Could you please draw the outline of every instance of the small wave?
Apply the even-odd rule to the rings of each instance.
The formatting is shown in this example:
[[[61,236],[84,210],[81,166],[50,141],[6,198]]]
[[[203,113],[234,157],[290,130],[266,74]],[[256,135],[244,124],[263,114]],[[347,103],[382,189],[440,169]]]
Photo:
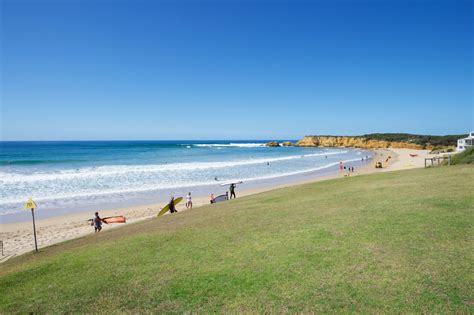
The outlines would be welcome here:
[[[209,180],[207,181],[191,182],[171,183],[156,185],[157,184],[140,185],[140,187],[126,188],[104,189],[100,191],[95,190],[70,193],[61,193],[57,195],[53,195],[41,197],[35,197],[35,201],[39,202],[54,201],[78,199],[88,199],[96,197],[104,197],[112,195],[120,195],[124,194],[145,192],[166,189],[172,189],[188,187],[210,186],[222,183],[217,183],[213,180]],[[290,172],[265,175],[256,177],[238,178],[227,180],[228,181],[242,181],[247,182],[252,181],[265,180],[277,178],[298,175],[313,172],[320,170],[325,169],[339,165],[339,162],[334,162],[318,167]],[[0,205],[5,206],[19,205],[18,198],[6,198],[0,201]],[[344,163],[359,161],[359,159],[350,159],[341,161]],[[0,215],[8,213],[3,211]]]
[[[55,164],[62,163],[67,164],[65,163],[85,162],[81,160],[3,160],[1,161],[0,162],[0,166],[13,165],[28,165],[49,164]]]
[[[276,178],[290,176],[298,175],[308,173],[314,172],[320,170],[329,168],[340,164],[340,162],[346,163],[360,161],[360,159],[349,159],[347,160],[346,160],[330,163],[319,167],[308,169],[297,171],[283,173],[267,175],[255,178],[233,179],[232,179],[227,182],[234,182],[241,181],[246,182],[250,181],[263,180]]]
[[[88,199],[92,197],[103,196],[107,196],[117,194],[122,194],[144,192],[165,189],[173,189],[183,187],[191,187],[211,185],[215,184],[215,181],[206,181],[204,182],[185,182],[173,184],[157,185],[153,184],[144,185],[140,185],[140,187],[131,188],[127,188],[103,189],[99,191],[95,190],[79,192],[70,193],[66,193],[62,192],[58,195],[40,196],[34,198],[36,202],[45,201],[68,200],[77,198],[81,198]],[[0,202],[0,206],[18,204],[18,200],[21,198],[13,198],[3,198]]]
[[[210,148],[217,147],[233,147],[250,148],[261,147],[265,147],[265,143],[231,143],[227,144],[195,144],[192,146],[199,147],[212,147]]]
[[[226,168],[251,165],[265,163],[271,163],[296,159],[341,154],[347,153],[347,151],[333,151],[335,152],[297,155],[275,158],[264,158],[223,162],[206,162],[184,163],[145,165],[118,165],[110,166],[90,167],[71,170],[71,169],[50,173],[36,173],[26,176],[22,174],[14,173],[0,172],[0,183],[9,183],[38,182],[60,180],[70,180],[88,178],[93,179],[99,177],[103,177],[119,175],[169,172],[202,170]]]

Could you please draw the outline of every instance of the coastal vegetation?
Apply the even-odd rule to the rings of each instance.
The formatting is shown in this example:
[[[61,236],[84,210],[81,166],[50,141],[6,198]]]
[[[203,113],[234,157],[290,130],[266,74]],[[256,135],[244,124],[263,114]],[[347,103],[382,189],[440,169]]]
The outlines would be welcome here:
[[[474,313],[474,288],[472,223],[474,219],[474,169],[470,164],[341,178],[289,187],[144,221],[44,248],[37,254],[30,253],[7,261],[0,267],[0,313],[106,313],[111,312],[210,313],[269,312],[452,313]]]
[[[453,155],[452,162],[452,164],[474,164],[474,147],[470,147],[463,151],[463,152]]]
[[[404,133],[375,133],[362,135],[359,137],[369,140],[374,140],[396,142],[400,142],[411,143],[426,147],[429,146],[437,147],[456,146],[457,140],[463,138],[467,137],[467,134],[459,135],[446,135],[442,136],[424,135],[419,135]]]
[[[295,144],[298,146],[311,147],[319,146],[322,147],[354,147],[368,149],[400,148],[413,149],[424,149],[433,150],[434,148],[441,149],[447,149],[456,145],[457,139],[465,137],[466,135],[432,136],[417,135],[398,133],[378,133],[376,134],[368,134],[360,136],[306,136]]]

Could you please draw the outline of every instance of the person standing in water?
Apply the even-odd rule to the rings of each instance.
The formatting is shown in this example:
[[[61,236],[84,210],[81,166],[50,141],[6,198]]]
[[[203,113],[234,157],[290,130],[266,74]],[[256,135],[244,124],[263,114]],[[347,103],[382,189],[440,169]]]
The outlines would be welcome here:
[[[192,201],[191,192],[189,192],[186,198],[186,208],[188,209],[192,209]]]
[[[95,232],[96,233],[101,231],[102,227],[102,219],[100,217],[98,212],[95,212],[95,216],[93,220],[92,225],[94,226]]]
[[[174,201],[174,197],[171,197],[169,204],[168,203],[170,213],[174,213],[178,211],[176,209],[175,206]]]
[[[236,197],[235,192],[235,185],[236,184],[232,183],[229,188],[230,194],[230,198],[231,200],[233,196],[235,200]]]

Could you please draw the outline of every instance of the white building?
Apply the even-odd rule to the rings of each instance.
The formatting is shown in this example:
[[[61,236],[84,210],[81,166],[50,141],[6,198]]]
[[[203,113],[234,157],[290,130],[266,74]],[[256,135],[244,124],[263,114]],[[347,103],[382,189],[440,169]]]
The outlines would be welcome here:
[[[463,151],[467,148],[473,146],[474,146],[474,132],[470,132],[467,138],[459,139],[458,138],[457,145],[457,150],[458,152]]]

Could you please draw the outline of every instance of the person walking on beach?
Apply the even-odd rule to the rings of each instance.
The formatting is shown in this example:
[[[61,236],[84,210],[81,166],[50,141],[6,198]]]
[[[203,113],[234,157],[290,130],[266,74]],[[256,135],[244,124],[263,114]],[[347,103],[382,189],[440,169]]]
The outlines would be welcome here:
[[[235,186],[237,186],[233,183],[232,183],[229,188],[230,194],[230,198],[231,200],[233,196],[234,200],[236,198],[235,191]]]
[[[212,193],[209,198],[210,202],[210,204],[213,204],[215,201],[214,195]]]
[[[188,209],[192,209],[192,201],[191,192],[189,192],[186,198],[186,208]]]
[[[339,165],[339,168],[342,173],[343,170],[343,165],[342,160]]]
[[[93,220],[92,225],[94,226],[95,232],[96,233],[101,231],[102,227],[102,219],[100,217],[98,212],[95,212],[95,216]]]
[[[174,202],[174,197],[172,196],[168,205],[169,205],[169,209],[170,213],[174,213],[178,211],[176,210]]]

